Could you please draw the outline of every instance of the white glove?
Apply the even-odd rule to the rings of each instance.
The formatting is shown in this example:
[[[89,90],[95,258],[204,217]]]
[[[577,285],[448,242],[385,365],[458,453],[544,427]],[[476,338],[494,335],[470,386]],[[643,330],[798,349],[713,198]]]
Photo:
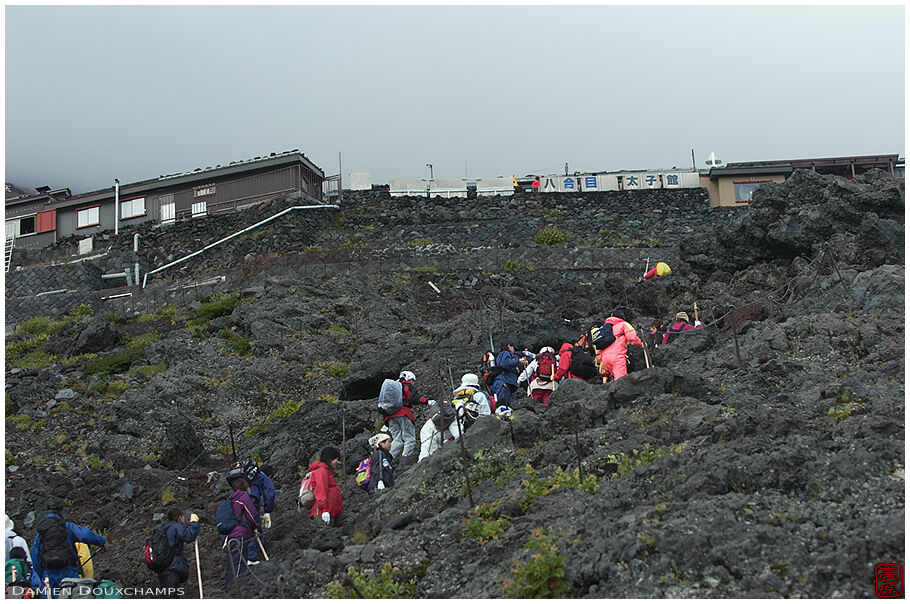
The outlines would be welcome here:
[[[433,399],[429,399],[427,402],[428,405],[434,405],[438,402],[437,401]]]
[[[329,524],[331,519],[331,517],[330,513],[326,511],[322,513],[321,517],[324,523]]]
[[[379,490],[383,490],[385,487],[384,483],[381,479],[377,484],[376,489]]]
[[[263,529],[267,529],[271,527],[270,513],[265,513],[262,517],[262,525]]]
[[[702,323],[700,320],[696,320],[694,323],[695,327],[702,327]]]

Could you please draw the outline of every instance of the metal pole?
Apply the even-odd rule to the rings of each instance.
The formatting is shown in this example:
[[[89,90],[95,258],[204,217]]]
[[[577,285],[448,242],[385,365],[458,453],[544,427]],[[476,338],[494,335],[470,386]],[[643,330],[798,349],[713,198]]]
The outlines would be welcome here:
[[[338,194],[338,200],[339,204],[342,202],[343,192],[342,161],[341,158],[341,153],[339,150],[339,171]]]
[[[695,148],[691,149],[692,160],[693,170],[697,172],[696,160],[695,159],[694,149]]]
[[[232,424],[230,422],[229,424],[229,429],[231,442],[232,452],[233,457],[235,462],[237,461],[237,457],[235,445],[234,440]]]
[[[826,249],[827,254],[831,260],[836,273],[845,293],[845,295],[849,296],[849,293],[847,289],[844,281],[839,271],[839,269],[831,251],[830,247],[829,245]]]
[[[345,418],[344,407],[344,401],[340,401],[341,405],[342,415],[342,436],[341,451],[342,473],[342,478],[346,477],[345,476],[345,452],[346,430]]]
[[[461,427],[461,420],[466,411],[465,406],[456,407],[456,423],[459,435],[459,443],[462,455],[462,465],[470,507],[473,509],[474,505],[467,464],[467,452],[464,445],[463,438],[463,433]]]
[[[115,179],[115,235],[119,234],[119,179]]]
[[[201,572],[199,551],[198,540],[194,540],[195,554],[197,573],[199,594],[199,598],[202,599],[204,598],[203,593],[203,588]]]
[[[742,364],[738,343],[737,326],[736,322],[735,313],[736,308],[734,307],[731,311],[731,318],[733,329],[734,342],[735,346],[735,350],[737,361],[737,366],[741,368]]]

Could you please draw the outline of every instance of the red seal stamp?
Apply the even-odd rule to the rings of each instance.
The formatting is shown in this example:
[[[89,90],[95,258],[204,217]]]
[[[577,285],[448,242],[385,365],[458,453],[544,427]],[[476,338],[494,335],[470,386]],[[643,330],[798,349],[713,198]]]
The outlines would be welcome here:
[[[894,563],[882,563],[875,566],[875,595],[880,598],[896,598],[903,597],[904,593],[904,582],[902,565]]]

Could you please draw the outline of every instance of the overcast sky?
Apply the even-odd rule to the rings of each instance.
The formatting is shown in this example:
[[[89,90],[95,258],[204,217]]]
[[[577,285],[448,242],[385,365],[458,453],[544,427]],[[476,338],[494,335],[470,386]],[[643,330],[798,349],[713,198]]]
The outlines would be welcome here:
[[[26,188],[70,186],[74,193],[110,187],[115,176],[125,183],[298,148],[328,174],[337,174],[340,151],[346,187],[349,172],[370,172],[373,184],[429,176],[428,162],[437,178],[457,178],[476,177],[561,173],[567,161],[571,171],[691,167],[693,147],[700,168],[712,150],[726,162],[874,154],[904,153],[905,112],[904,7],[773,6],[579,7],[363,7],[144,7],[6,6],[5,86],[6,180]]]

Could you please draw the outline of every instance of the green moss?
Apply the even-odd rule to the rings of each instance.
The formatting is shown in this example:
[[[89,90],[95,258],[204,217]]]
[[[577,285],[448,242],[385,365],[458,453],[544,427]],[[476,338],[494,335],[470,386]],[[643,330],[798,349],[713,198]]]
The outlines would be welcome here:
[[[508,272],[523,272],[529,270],[528,267],[518,262],[511,260],[506,260],[503,265],[503,269]]]
[[[19,431],[34,431],[45,427],[46,423],[44,419],[38,420],[37,421],[25,414],[18,414],[12,418],[14,428]]]
[[[552,209],[544,211],[543,218],[548,219],[552,219],[561,218],[565,215],[563,212],[557,209]]]
[[[5,462],[6,466],[14,465],[18,465],[18,457],[10,452],[9,448],[5,448]]]
[[[240,302],[236,295],[222,297],[218,299],[214,299],[210,302],[201,306],[196,312],[197,317],[205,321],[209,321],[215,318],[231,314]]]
[[[103,378],[115,374],[127,372],[131,365],[142,356],[142,351],[131,349],[126,351],[102,357],[97,357],[88,362],[85,368],[85,372]]]
[[[280,405],[262,421],[252,425],[244,433],[244,437],[250,437],[268,431],[273,420],[277,418],[286,418],[299,410],[304,404],[306,400],[302,399],[298,401],[288,400]]]
[[[130,386],[128,382],[121,380],[115,380],[110,382],[100,381],[93,383],[86,391],[86,395],[96,395],[101,400],[110,401],[117,400]]]
[[[167,364],[162,363],[157,365],[136,365],[131,367],[127,372],[130,375],[135,376],[140,374],[149,377],[166,371],[168,367]]]
[[[539,473],[528,463],[525,468],[525,472],[528,478],[522,482],[525,491],[519,503],[524,511],[529,510],[540,496],[559,488],[576,487],[592,494],[598,490],[599,486],[596,476],[586,475],[579,481],[579,473],[577,468],[569,472],[565,472],[558,466],[554,474],[546,478],[541,478]]]
[[[93,308],[87,304],[80,304],[72,309],[65,317],[65,321],[80,322],[85,318],[94,314]]]
[[[44,336],[48,337],[58,332],[64,325],[64,321],[57,321],[45,316],[39,316],[25,321],[13,335]]]
[[[327,331],[331,334],[338,335],[351,335],[352,333],[351,331],[339,325],[334,324],[329,327]]]
[[[251,351],[250,339],[243,336],[229,329],[225,328],[219,332],[219,337],[225,340],[231,351],[241,356],[248,355]]]
[[[28,369],[38,369],[53,364],[57,360],[56,356],[43,351],[43,347],[50,337],[47,333],[41,333],[20,341],[8,343],[5,347],[5,354],[7,367],[18,367]]]
[[[129,350],[142,351],[151,343],[159,340],[160,336],[157,331],[152,330],[138,336],[130,338],[124,338],[121,344],[125,345]]]
[[[641,450],[635,449],[629,454],[611,454],[607,456],[606,461],[617,464],[617,471],[612,475],[615,477],[621,477],[627,474],[636,467],[647,464],[667,455],[677,454],[683,451],[686,447],[688,443],[684,442],[668,449],[662,449],[652,448],[650,444],[645,444]]]
[[[328,373],[335,377],[340,379],[344,379],[348,374],[350,370],[349,366],[347,364],[340,362],[334,362],[329,365],[327,369]]]

